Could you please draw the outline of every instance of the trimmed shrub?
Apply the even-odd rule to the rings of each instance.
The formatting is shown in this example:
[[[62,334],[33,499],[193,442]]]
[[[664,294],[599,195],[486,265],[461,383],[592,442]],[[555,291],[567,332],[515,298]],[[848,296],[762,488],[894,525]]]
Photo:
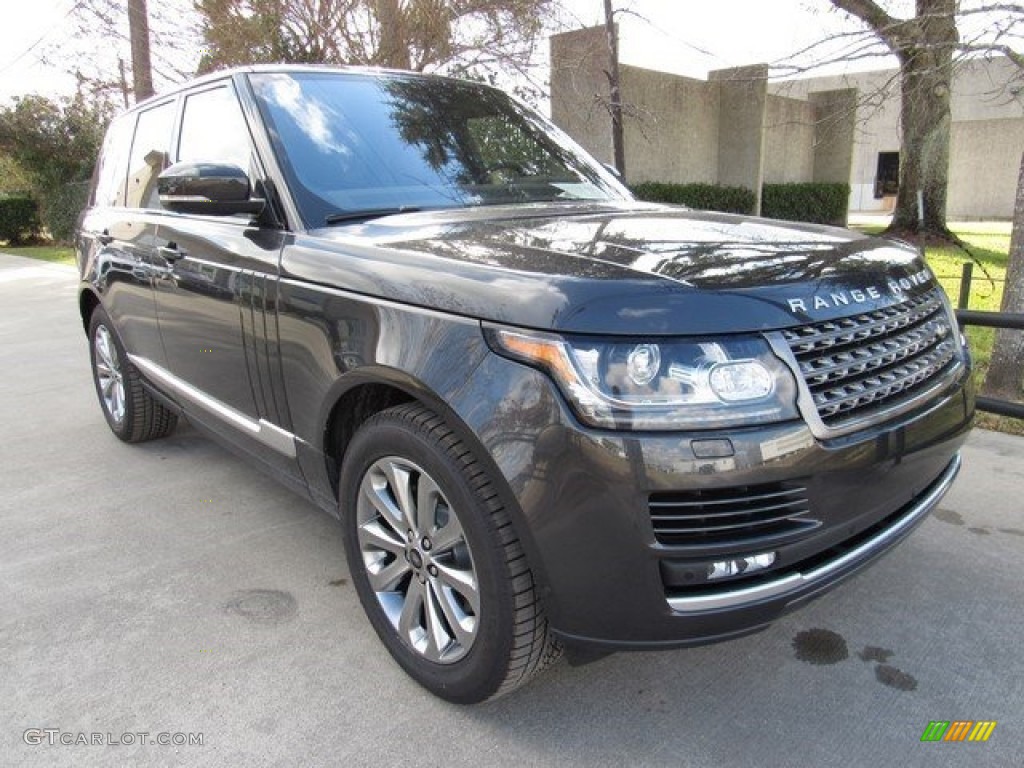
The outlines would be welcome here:
[[[79,215],[86,206],[88,200],[90,183],[86,181],[70,183],[51,191],[46,197],[43,218],[47,230],[51,238],[57,242],[68,243],[72,240]]]
[[[0,197],[0,241],[6,241],[11,245],[18,245],[31,240],[39,235],[40,225],[37,202],[30,198],[21,196],[13,197]]]
[[[785,220],[845,226],[846,222],[850,189],[849,185],[840,183],[790,183],[786,184],[764,184],[762,191],[762,216]]]
[[[755,202],[754,192],[745,188],[701,183],[681,184],[654,182],[644,182],[632,186],[631,190],[637,198],[644,201],[686,205],[691,208],[731,213],[748,214],[752,212]]]

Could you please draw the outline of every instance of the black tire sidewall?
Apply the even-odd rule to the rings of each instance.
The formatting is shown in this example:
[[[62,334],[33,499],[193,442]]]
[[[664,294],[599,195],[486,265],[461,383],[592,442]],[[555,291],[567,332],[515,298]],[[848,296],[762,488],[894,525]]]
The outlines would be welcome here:
[[[339,485],[340,514],[349,569],[363,607],[371,623],[390,653],[410,676],[439,697],[458,703],[474,703],[485,699],[495,692],[506,676],[513,645],[514,615],[511,579],[498,535],[486,506],[456,458],[428,434],[396,416],[386,412],[371,420],[353,439],[346,454]],[[478,635],[466,656],[451,664],[437,664],[424,659],[405,645],[381,608],[369,582],[362,559],[356,529],[357,520],[355,507],[361,480],[372,463],[387,456],[404,458],[418,465],[438,483],[458,518],[470,547],[477,575],[481,605]]]

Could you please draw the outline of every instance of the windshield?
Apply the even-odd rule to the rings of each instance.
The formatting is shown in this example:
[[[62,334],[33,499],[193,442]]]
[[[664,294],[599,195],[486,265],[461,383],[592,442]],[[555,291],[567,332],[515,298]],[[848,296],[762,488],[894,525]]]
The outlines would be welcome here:
[[[284,173],[307,225],[314,227],[358,218],[344,215],[365,211],[370,215],[408,210],[558,201],[601,201],[630,199],[627,190],[539,116],[526,111],[499,90],[444,78],[312,72],[249,75]]]

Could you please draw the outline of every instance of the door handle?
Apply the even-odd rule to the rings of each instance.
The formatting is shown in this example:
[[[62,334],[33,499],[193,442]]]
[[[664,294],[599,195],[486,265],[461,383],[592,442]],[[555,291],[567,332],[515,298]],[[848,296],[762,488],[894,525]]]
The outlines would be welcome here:
[[[159,254],[167,261],[172,264],[178,260],[186,256],[187,252],[179,248],[174,242],[170,242],[165,246],[163,246],[158,249]]]
[[[105,246],[110,244],[115,239],[109,234],[109,230],[105,229],[95,238],[100,244]]]

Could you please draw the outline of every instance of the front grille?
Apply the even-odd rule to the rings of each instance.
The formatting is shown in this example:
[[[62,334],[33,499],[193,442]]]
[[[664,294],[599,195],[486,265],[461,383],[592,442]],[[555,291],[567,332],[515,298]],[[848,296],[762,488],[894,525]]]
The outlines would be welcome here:
[[[656,540],[665,546],[706,548],[710,546],[749,547],[762,546],[815,528],[821,523],[806,517],[809,511],[806,488],[798,484],[775,483],[706,490],[698,490],[651,494],[649,501],[650,515]]]
[[[933,380],[957,365],[957,343],[941,299],[940,288],[928,293],[893,306],[852,317],[810,325],[784,331],[784,336],[797,361],[821,420],[832,429],[869,416],[872,412],[910,401]]]

